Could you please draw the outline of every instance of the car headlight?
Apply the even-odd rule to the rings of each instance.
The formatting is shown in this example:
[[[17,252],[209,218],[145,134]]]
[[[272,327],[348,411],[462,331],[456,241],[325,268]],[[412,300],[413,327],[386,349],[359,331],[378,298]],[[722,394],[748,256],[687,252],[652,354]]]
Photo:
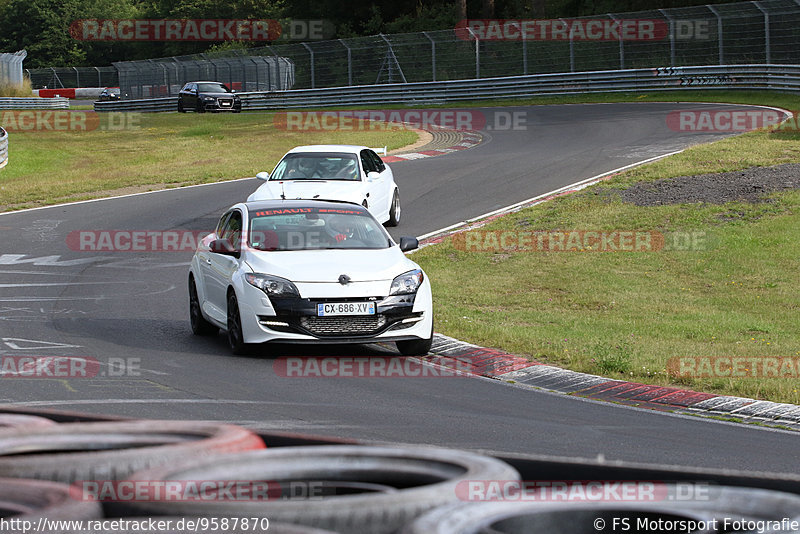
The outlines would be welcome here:
[[[417,292],[424,279],[424,275],[421,269],[416,269],[402,274],[394,278],[392,282],[389,295],[393,295],[412,294]]]
[[[213,97],[209,97],[207,96],[202,98],[204,99],[202,100],[207,101],[213,101],[216,99]]]
[[[299,297],[299,291],[295,285],[290,281],[280,277],[259,273],[246,273],[245,276],[246,281],[253,286],[260,289],[270,296],[279,297]]]

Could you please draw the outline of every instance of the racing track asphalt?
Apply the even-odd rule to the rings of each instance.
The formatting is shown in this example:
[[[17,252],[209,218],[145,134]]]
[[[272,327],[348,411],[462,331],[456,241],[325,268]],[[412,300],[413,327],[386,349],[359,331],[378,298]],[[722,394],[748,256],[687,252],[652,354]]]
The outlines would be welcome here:
[[[1,215],[0,268],[0,356],[67,355],[96,357],[105,376],[52,380],[2,377],[0,401],[90,412],[154,418],[216,419],[247,424],[254,427],[361,439],[588,458],[603,454],[606,459],[756,471],[795,472],[799,463],[796,433],[656,412],[528,390],[483,378],[280,378],[273,370],[273,356],[266,353],[237,358],[229,355],[222,336],[211,339],[193,337],[188,329],[186,275],[191,252],[113,253],[81,252],[68,249],[65,238],[72,230],[211,230],[221,212],[256,188],[254,179]],[[393,235],[422,234],[609,170],[720,136],[674,132],[665,125],[667,112],[677,109],[709,109],[709,105],[636,103],[499,109],[527,114],[527,130],[488,131],[483,145],[445,156],[392,164],[404,201],[404,220]],[[372,345],[353,348],[330,346],[282,347],[281,355],[382,355],[392,349]],[[107,376],[121,369],[120,361],[139,367],[120,377]],[[492,125],[492,110],[483,110]]]

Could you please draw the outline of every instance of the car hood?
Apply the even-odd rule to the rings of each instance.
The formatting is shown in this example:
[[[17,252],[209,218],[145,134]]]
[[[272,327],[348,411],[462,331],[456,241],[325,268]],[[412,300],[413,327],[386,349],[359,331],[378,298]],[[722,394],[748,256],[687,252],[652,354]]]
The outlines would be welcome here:
[[[344,274],[350,277],[352,282],[362,282],[391,280],[398,275],[419,267],[400,251],[398,246],[383,249],[359,250],[332,249],[328,250],[253,252],[247,251],[245,261],[254,272],[266,273],[285,278],[294,282],[305,283],[338,283],[339,276]]]
[[[325,181],[287,180],[283,183],[283,190],[279,181],[268,181],[263,184],[249,197],[248,201],[275,199],[281,198],[282,191],[287,199],[313,199],[313,198],[361,202],[361,182],[356,181],[336,180]]]

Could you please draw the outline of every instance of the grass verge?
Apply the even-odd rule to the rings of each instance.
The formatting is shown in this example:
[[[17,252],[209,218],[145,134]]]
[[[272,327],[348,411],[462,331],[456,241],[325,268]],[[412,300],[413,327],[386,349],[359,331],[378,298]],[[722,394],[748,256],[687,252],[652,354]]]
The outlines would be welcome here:
[[[294,146],[306,144],[361,144],[369,146],[388,146],[390,150],[410,144],[417,140],[417,133],[407,130],[288,132],[274,127],[271,113],[213,114],[148,114],[130,113],[96,114],[88,113],[86,123],[94,129],[40,129],[36,131],[10,131],[10,164],[0,172],[0,211],[106,196],[111,192],[181,186],[252,176],[263,170],[270,171],[284,153]],[[6,125],[15,118],[7,112],[0,112]]]
[[[724,377],[725,367],[706,376],[684,376],[675,367],[678,358],[701,358],[703,362],[716,358],[800,358],[800,345],[797,262],[800,253],[800,191],[773,194],[767,203],[685,204],[642,207],[622,202],[617,195],[604,190],[625,188],[639,181],[800,161],[800,133],[789,131],[759,131],[688,149],[680,154],[626,172],[586,190],[504,216],[483,227],[481,231],[627,230],[660,232],[669,240],[702,234],[702,245],[684,247],[675,243],[658,252],[521,252],[510,250],[475,252],[465,250],[464,241],[450,239],[417,252],[413,257],[429,273],[436,299],[437,331],[479,345],[495,347],[545,363],[617,379],[800,404],[798,368],[791,374],[752,377],[764,370],[745,364]]]
[[[22,85],[0,84],[0,97],[29,97],[33,96],[30,80],[24,79]]]

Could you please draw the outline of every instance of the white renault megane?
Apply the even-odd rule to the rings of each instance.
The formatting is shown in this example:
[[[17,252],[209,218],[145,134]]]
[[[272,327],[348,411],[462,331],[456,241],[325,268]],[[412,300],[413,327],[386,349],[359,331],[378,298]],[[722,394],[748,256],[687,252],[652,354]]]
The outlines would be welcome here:
[[[192,260],[189,275],[190,317],[193,333],[200,335],[215,334],[220,328],[226,331],[231,350],[237,354],[245,352],[250,344],[270,342],[295,343],[364,343],[392,341],[403,355],[427,354],[431,346],[433,330],[431,285],[424,272],[402,252],[418,247],[417,238],[404,237],[396,244],[383,227],[362,205],[344,202],[305,200],[270,200],[236,204],[223,214],[214,232],[203,239]]]
[[[394,179],[392,169],[382,161],[376,151],[382,151],[386,155],[386,149],[373,149],[363,146],[341,145],[310,145],[297,147],[288,152],[276,166],[272,173],[260,172],[255,176],[265,182],[246,199],[250,201],[273,199],[300,199],[341,200],[360,204],[369,209],[378,221],[389,226],[398,226],[401,215],[399,191]]]

